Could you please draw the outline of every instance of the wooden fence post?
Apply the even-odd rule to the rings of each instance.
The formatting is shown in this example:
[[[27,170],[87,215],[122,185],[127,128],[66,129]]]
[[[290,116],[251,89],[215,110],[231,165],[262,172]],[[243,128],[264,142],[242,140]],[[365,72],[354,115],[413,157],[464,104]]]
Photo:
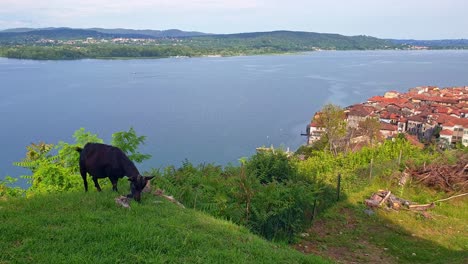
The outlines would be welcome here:
[[[341,183],[341,174],[338,174],[337,183],[337,201],[341,200],[340,199],[340,191],[341,187],[340,189]]]
[[[402,150],[400,150],[398,161],[398,167],[400,167],[402,155]]]
[[[313,206],[312,215],[312,220],[315,220],[316,212],[317,208],[316,210],[317,200],[317,198],[315,198]]]

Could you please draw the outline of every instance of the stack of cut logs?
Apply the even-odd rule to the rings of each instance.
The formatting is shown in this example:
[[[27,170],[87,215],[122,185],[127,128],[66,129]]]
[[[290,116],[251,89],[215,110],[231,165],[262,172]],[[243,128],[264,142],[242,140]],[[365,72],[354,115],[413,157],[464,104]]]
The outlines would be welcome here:
[[[392,194],[391,191],[385,190],[380,190],[373,194],[372,194],[370,198],[365,200],[365,205],[371,208],[384,207],[384,208],[398,210],[403,208],[415,211],[424,211],[431,208],[435,207],[434,203],[421,205],[413,203],[407,200],[398,197]]]

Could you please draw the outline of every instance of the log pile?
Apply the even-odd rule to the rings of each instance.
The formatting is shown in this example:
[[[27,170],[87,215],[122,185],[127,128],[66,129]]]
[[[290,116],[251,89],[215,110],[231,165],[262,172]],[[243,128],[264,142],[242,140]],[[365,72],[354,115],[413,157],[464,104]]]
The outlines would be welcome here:
[[[394,195],[388,190],[380,190],[377,192],[372,194],[370,198],[365,200],[365,205],[371,209],[382,208],[389,210],[391,209],[396,210],[400,210],[400,209],[412,211],[418,213],[422,215],[426,218],[431,218],[429,214],[426,211],[435,207],[437,202],[438,203],[446,201],[457,198],[466,197],[468,196],[468,193],[457,194],[447,198],[434,201],[428,204],[417,204],[408,200],[403,199],[398,197]]]
[[[373,194],[372,194],[370,198],[365,200],[366,207],[367,206],[371,208],[383,207],[389,209],[393,209],[398,210],[404,207],[405,208],[409,209],[412,204],[410,201],[400,198],[392,194],[391,191],[385,190],[379,190],[379,191]]]
[[[454,165],[449,165],[446,163],[434,163],[430,165],[415,169],[407,169],[407,171],[417,183],[421,183],[429,187],[446,192],[459,192],[468,191],[468,154],[465,154],[458,157],[457,163]]]

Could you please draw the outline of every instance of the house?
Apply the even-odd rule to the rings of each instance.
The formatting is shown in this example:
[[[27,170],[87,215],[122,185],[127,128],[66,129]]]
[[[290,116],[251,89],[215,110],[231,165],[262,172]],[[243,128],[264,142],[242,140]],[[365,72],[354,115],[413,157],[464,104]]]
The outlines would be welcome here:
[[[384,96],[374,96],[368,99],[367,102],[350,106],[345,109],[346,119],[349,128],[355,129],[359,128],[360,123],[369,118],[378,118],[382,124],[381,131],[383,135],[388,137],[397,133],[407,133],[413,135],[420,140],[424,139],[429,140],[437,129],[444,131],[440,136],[451,144],[461,143],[468,147],[468,86],[460,87],[455,87],[440,89],[435,86],[423,86],[411,89],[406,93],[400,93],[396,91],[385,92]],[[308,127],[309,143],[318,140],[325,130],[319,127],[316,123],[312,122]],[[351,133],[353,137],[359,136],[359,133],[355,134]]]
[[[444,114],[440,114],[436,120],[444,132],[445,129],[445,137],[451,140],[447,141],[452,144],[461,143],[465,146],[468,146],[468,119],[464,118],[458,118]],[[451,131],[449,136],[449,132],[446,131]]]
[[[375,109],[374,107],[368,105],[358,104],[359,105],[354,105],[347,109],[347,117],[348,127],[353,128],[358,128],[360,122],[364,121],[368,118],[374,113]]]
[[[452,131],[448,129],[444,129],[442,130],[441,130],[439,134],[440,134],[440,139],[441,139],[447,142],[447,143],[449,146],[452,142],[453,131]]]
[[[406,131],[407,131],[407,124],[408,120],[404,117],[400,117],[397,121],[397,124],[398,132],[402,133]]]
[[[383,122],[381,122],[380,125],[380,132],[384,138],[391,138],[398,134],[398,126],[396,125],[391,124]]]
[[[325,128],[320,126],[317,122],[312,122],[308,127],[308,144],[311,144],[319,140],[325,131]]]
[[[395,91],[389,91],[385,93],[384,96],[386,98],[398,98],[399,94],[399,92]]]
[[[410,134],[414,135],[418,135],[422,130],[422,125],[425,121],[425,119],[423,116],[419,115],[415,115],[413,116],[407,117],[407,132]]]

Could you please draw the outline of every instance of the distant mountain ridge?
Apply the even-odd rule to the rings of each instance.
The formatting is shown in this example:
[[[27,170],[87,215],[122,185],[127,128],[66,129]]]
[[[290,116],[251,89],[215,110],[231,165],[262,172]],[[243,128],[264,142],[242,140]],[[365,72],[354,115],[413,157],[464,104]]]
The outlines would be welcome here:
[[[255,48],[272,48],[277,51],[308,51],[318,49],[385,49],[394,45],[389,41],[367,36],[347,36],[335,34],[294,31],[285,31],[257,32],[230,34],[210,34],[198,32],[188,32],[175,29],[161,31],[153,30],[109,29],[98,28],[84,29],[60,28],[50,28],[34,29],[20,28],[4,31],[0,31],[0,44],[30,44],[42,39],[64,40],[94,38],[99,39],[124,38],[156,39],[173,38],[190,38],[194,42],[193,44],[187,43],[185,44],[200,47],[231,47],[235,46]]]
[[[80,32],[84,35],[88,35],[88,37],[99,36],[109,37],[114,36],[125,36],[132,37],[153,38],[176,37],[186,37],[208,35],[207,33],[198,32],[192,31],[183,31],[178,29],[160,30],[151,30],[147,29],[143,30],[117,28],[113,29],[97,28],[89,28],[83,29],[79,28],[57,27],[50,27],[46,28],[18,28],[8,29],[0,31],[0,35],[6,33],[10,33],[13,35],[38,35],[49,36],[53,35],[61,37],[66,37],[74,34],[70,34],[70,32],[80,33]],[[96,33],[101,33],[107,35],[100,35]],[[66,35],[60,35],[64,33]]]
[[[113,29],[95,28],[90,28],[90,30],[94,30],[100,32],[110,34],[137,34],[155,37],[157,38],[166,37],[190,37],[197,36],[210,35],[209,33],[205,33],[193,31],[183,31],[178,29],[158,30],[151,30],[147,29],[143,30],[128,29],[118,28]]]
[[[380,39],[375,37],[362,35],[354,36],[346,36],[338,34],[283,30],[266,32],[255,32],[231,34],[209,34],[198,32],[188,32],[175,29],[162,31],[154,30],[108,29],[99,28],[83,29],[61,28],[47,28],[37,29],[19,28],[4,31],[0,31],[0,57],[27,59],[52,59],[56,60],[67,59],[100,58],[155,58],[176,57],[227,56],[273,54],[282,54],[290,52],[304,52],[322,50],[356,50],[433,49],[468,49],[468,40],[453,40],[429,41]]]
[[[189,38],[208,37],[216,39],[235,39],[239,40],[254,39],[269,37],[279,38],[277,37],[293,38],[297,41],[311,43],[311,41],[317,44],[316,47],[323,47],[320,43],[334,43],[339,48],[341,41],[345,41],[347,47],[352,46],[361,46],[362,41],[372,45],[377,44],[377,47],[390,46],[419,46],[437,49],[448,48],[468,48],[468,39],[451,39],[429,40],[403,39],[381,39],[363,35],[357,36],[346,36],[338,34],[297,31],[289,31],[283,30],[264,32],[252,32],[228,34],[215,34],[193,31],[185,31],[177,29],[160,30],[115,28],[111,29],[101,28],[79,28],[57,27],[47,27],[45,28],[16,28],[0,30],[0,43],[11,42],[24,42],[37,40],[43,38],[61,39],[95,38],[142,38],[147,39],[170,38]]]

